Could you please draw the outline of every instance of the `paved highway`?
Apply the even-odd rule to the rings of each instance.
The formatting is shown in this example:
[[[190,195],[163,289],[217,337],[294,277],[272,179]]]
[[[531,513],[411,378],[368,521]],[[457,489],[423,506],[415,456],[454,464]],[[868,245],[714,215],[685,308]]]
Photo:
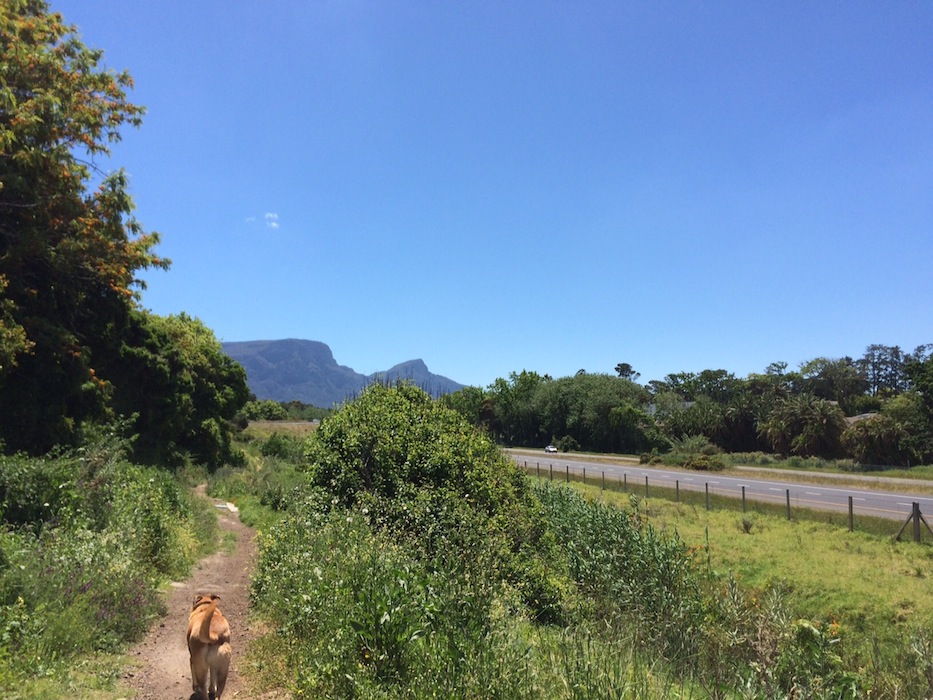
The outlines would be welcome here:
[[[790,481],[786,478],[775,477],[774,473],[728,476],[715,472],[697,472],[636,464],[609,463],[580,456],[528,452],[515,450],[509,452],[516,461],[532,469],[539,467],[543,475],[553,469],[555,479],[564,478],[568,469],[571,474],[582,475],[585,469],[588,478],[600,479],[603,472],[607,481],[625,481],[630,492],[643,494],[647,477],[650,495],[651,486],[704,492],[708,488],[711,495],[719,495],[741,499],[743,486],[748,500],[785,504],[789,490],[791,507],[848,512],[848,498],[853,497],[853,513],[904,521],[911,514],[913,502],[918,503],[928,522],[933,523],[933,496],[889,491],[868,482],[864,488],[848,485],[838,486]]]

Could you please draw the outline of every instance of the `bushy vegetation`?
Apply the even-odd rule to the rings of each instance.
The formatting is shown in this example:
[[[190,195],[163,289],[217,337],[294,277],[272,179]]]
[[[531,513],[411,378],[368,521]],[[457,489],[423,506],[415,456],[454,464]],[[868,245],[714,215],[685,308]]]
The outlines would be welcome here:
[[[88,427],[126,417],[138,438],[131,447],[136,461],[181,467],[189,457],[214,469],[237,456],[230,451],[231,420],[248,397],[244,370],[225,355],[211,330],[185,314],[162,318],[140,308],[141,272],[150,268],[167,268],[170,262],[154,252],[160,236],[144,230],[132,214],[134,207],[123,171],[103,164],[123,126],[139,126],[144,109],[128,100],[131,76],[104,68],[101,51],[90,49],[79,40],[77,32],[41,0],[16,0],[0,4],[0,62],[4,77],[0,97],[0,291],[0,448],[5,453],[24,452],[38,457],[59,446],[79,446]]]
[[[667,466],[676,466],[699,471],[721,471],[725,468],[727,460],[720,449],[711,443],[705,435],[699,434],[672,439],[670,449],[662,454],[656,450],[649,453],[645,453],[640,456],[640,462],[648,464],[663,464]]]
[[[708,545],[688,546],[675,533],[654,529],[634,496],[623,508],[591,501],[568,487],[527,480],[458,414],[411,387],[375,387],[328,419],[306,445],[304,482],[296,482],[278,521],[264,530],[252,594],[256,607],[278,630],[296,696],[329,697],[676,698],[848,698],[893,697],[892,692],[927,693],[922,673],[881,652],[870,662],[865,642],[849,638],[855,628],[838,622],[832,612],[796,612],[798,596],[777,580],[749,589],[711,569]],[[284,469],[284,461],[269,456],[265,468]],[[909,648],[924,644],[922,635],[913,635]],[[916,663],[930,663],[921,649]]]
[[[21,692],[31,679],[59,672],[63,663],[89,652],[119,649],[122,644],[140,637],[161,610],[157,587],[165,577],[183,577],[216,533],[212,512],[197,509],[189,492],[163,470],[137,466],[125,461],[124,446],[112,437],[51,458],[0,457],[0,694]],[[206,539],[195,540],[195,531]]]
[[[535,615],[548,620],[562,618],[564,601],[559,577],[549,574],[549,563],[556,558],[556,542],[545,526],[540,504],[533,498],[527,481],[487,437],[479,433],[455,412],[443,408],[420,389],[405,384],[394,388],[374,384],[358,399],[324,422],[309,442],[307,453],[311,483],[331,494],[339,506],[365,508],[378,522],[423,551],[425,556],[452,547],[464,553],[480,549],[493,558],[495,568],[519,594]]]

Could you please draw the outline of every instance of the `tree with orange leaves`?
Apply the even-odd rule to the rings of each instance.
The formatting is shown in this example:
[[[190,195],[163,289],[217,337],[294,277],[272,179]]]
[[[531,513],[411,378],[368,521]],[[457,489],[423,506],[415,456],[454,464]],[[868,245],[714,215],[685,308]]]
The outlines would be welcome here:
[[[144,231],[132,214],[134,206],[123,171],[104,174],[95,162],[108,156],[124,125],[139,126],[144,110],[126,99],[133,82],[128,74],[105,70],[100,64],[103,52],[85,47],[71,27],[42,0],[6,0],[0,4],[0,438],[8,449],[21,449],[36,453],[74,441],[84,422],[108,417],[112,386],[101,370],[115,351],[144,285],[137,275],[147,268],[166,268],[169,262],[153,253],[159,235]]]

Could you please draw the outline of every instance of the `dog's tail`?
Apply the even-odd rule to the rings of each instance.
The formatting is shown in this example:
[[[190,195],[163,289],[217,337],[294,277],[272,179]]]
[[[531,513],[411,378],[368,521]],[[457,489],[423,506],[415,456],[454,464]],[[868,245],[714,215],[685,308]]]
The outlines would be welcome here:
[[[214,614],[219,604],[220,598],[216,596],[212,596],[201,618],[201,624],[197,632],[197,637],[199,641],[205,644],[217,643],[218,639],[216,634],[212,639],[211,630],[211,625]]]

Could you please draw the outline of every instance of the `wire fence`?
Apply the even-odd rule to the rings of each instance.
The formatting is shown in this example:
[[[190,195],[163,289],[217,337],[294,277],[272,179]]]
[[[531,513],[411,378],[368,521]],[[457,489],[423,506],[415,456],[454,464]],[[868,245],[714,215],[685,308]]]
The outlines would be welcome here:
[[[792,504],[791,489],[786,489],[782,502],[768,501],[747,497],[744,485],[739,497],[716,492],[709,481],[705,481],[700,489],[695,479],[688,485],[676,479],[672,488],[669,480],[656,479],[653,483],[648,475],[641,479],[632,478],[626,473],[617,476],[607,475],[602,469],[571,469],[569,465],[535,462],[515,461],[527,473],[539,478],[557,482],[585,484],[606,491],[631,494],[645,499],[654,498],[680,503],[708,510],[726,510],[744,514],[758,513],[764,515],[783,517],[792,520],[823,522],[847,528],[850,532],[858,531],[901,538],[908,530],[914,542],[933,540],[933,531],[922,514],[918,503],[912,503],[911,513],[896,532],[897,522],[887,518],[856,513],[852,496],[848,497],[847,512],[815,509]]]

